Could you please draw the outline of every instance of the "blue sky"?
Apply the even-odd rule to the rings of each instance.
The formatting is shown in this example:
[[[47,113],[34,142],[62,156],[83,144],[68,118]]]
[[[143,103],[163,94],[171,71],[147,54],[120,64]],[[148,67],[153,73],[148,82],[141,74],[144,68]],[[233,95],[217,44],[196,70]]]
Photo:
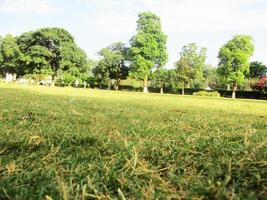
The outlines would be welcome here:
[[[214,65],[218,63],[217,56],[219,48],[234,35],[239,34],[249,34],[254,38],[255,50],[254,55],[251,60],[258,60],[267,65],[267,0],[56,0],[0,0],[0,35],[4,36],[5,34],[10,33],[14,35],[18,35],[24,32],[43,27],[61,27],[67,29],[75,38],[78,45],[85,50],[90,58],[97,58],[96,52],[105,47],[113,42],[120,41],[127,43],[131,37],[135,34],[137,16],[139,12],[150,10],[160,17],[163,31],[168,35],[168,45],[169,60],[165,67],[172,68],[173,64],[179,57],[179,53],[183,45],[194,42],[200,46],[208,49],[206,63]]]

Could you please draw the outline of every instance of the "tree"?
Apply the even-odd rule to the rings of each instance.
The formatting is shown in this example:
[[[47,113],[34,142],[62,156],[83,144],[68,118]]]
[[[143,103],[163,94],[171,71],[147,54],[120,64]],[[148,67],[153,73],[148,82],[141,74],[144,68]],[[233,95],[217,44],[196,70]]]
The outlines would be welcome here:
[[[164,68],[159,68],[155,70],[152,75],[152,82],[155,86],[159,86],[160,88],[160,93],[163,94],[164,87],[165,87],[167,83],[168,85],[169,78],[168,74],[168,70]]]
[[[228,84],[232,84],[233,89],[232,94],[232,98],[235,98],[236,94],[237,86],[243,84],[245,79],[245,74],[249,73],[250,64],[249,63],[249,59],[252,55],[254,50],[254,46],[252,42],[252,37],[247,35],[237,35],[220,48],[218,57],[220,61],[219,60],[219,64],[218,71],[223,80]]]
[[[103,76],[101,75],[100,77],[104,77],[108,76],[110,80],[111,79],[115,79],[115,89],[117,90],[119,89],[120,81],[127,78],[129,69],[127,65],[127,53],[128,49],[123,43],[119,42],[112,44],[106,48],[104,48],[98,53],[101,57],[101,58],[98,64],[98,69],[103,69],[98,72],[104,73]]]
[[[199,87],[203,84],[204,80],[203,73],[203,68],[205,63],[206,55],[206,48],[201,48],[199,52],[198,53],[198,48],[196,44],[195,43],[191,43],[187,45],[186,45],[182,48],[182,52],[180,54],[180,58],[175,64],[176,71],[177,75],[177,78],[179,83],[182,88],[182,93],[184,96],[184,88],[186,87],[190,87],[194,86],[195,87]]]
[[[60,78],[62,82],[63,82],[68,85],[71,85],[76,79],[80,82],[85,81],[89,78],[90,74],[90,70],[91,71],[94,64],[93,60],[88,60],[86,53],[74,43],[65,43],[67,44],[61,46],[60,50],[60,54],[63,59],[59,60],[59,65],[60,67],[57,74],[61,74]]]
[[[170,88],[174,89],[178,88],[179,84],[177,78],[178,77],[177,74],[176,69],[169,69],[167,74],[168,76],[166,86],[170,87]]]
[[[255,61],[253,62],[251,62],[250,65],[249,74],[246,76],[249,78],[258,78],[262,75],[267,72],[267,68],[266,66],[261,63],[263,62]]]
[[[220,78],[217,72],[217,68],[213,66],[209,65],[205,65],[203,70],[203,74],[205,81],[205,87],[209,87],[213,89],[218,88],[220,88],[221,87]]]
[[[136,79],[143,80],[144,92],[147,92],[147,81],[151,72],[153,68],[160,68],[166,63],[168,58],[166,45],[167,37],[161,30],[160,18],[151,12],[144,12],[139,14],[139,18],[137,22],[137,33],[130,41],[131,49],[130,47],[131,65],[130,75]]]
[[[21,53],[19,49],[17,44],[16,43],[16,39],[10,34],[8,34],[3,38],[0,51],[2,63],[0,67],[1,67],[2,74],[3,73],[19,73],[19,67],[18,63]]]
[[[95,81],[98,83],[100,88],[104,87],[102,86],[108,83],[109,78],[109,74],[108,70],[106,66],[99,62],[98,62],[95,67],[94,67],[92,71],[94,76]]]
[[[67,73],[72,75],[76,78],[79,78],[80,72],[88,71],[89,66],[86,53],[81,49],[77,46],[72,35],[64,29],[58,28],[44,28],[38,30],[25,33],[18,37],[17,42],[22,53],[21,59],[20,60],[23,66],[25,66],[24,71],[25,74],[34,73],[45,73],[51,75],[53,80],[57,75]]]

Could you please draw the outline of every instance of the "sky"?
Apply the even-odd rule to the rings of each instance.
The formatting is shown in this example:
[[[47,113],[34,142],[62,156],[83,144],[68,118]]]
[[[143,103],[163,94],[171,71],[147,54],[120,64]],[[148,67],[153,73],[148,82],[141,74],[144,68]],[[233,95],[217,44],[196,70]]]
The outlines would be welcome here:
[[[237,34],[247,34],[252,36],[254,40],[255,50],[251,61],[257,60],[262,62],[267,65],[267,0],[55,0],[0,0],[0,35],[4,36],[9,33],[13,35],[17,36],[24,32],[35,30],[44,27],[60,27],[65,29],[73,35],[77,44],[86,51],[89,58],[97,59],[97,53],[100,49],[109,45],[114,42],[120,41],[127,44],[131,38],[136,32],[136,22],[138,18],[138,13],[145,11],[152,11],[161,18],[162,31],[168,36],[167,44],[169,59],[166,68],[172,68],[174,64],[179,58],[179,53],[184,45],[194,42],[200,47],[207,47],[207,56],[206,63],[216,66],[218,63],[217,55],[220,47]]]

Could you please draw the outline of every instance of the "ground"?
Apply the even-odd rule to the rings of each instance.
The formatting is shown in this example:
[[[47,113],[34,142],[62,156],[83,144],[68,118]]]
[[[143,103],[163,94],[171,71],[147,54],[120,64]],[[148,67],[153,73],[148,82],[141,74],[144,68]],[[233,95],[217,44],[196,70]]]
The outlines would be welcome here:
[[[237,100],[218,98],[172,95],[148,94],[129,92],[102,91],[98,90],[33,86],[20,86],[13,84],[0,83],[0,199],[135,199],[264,199],[267,195],[267,101],[255,100]]]

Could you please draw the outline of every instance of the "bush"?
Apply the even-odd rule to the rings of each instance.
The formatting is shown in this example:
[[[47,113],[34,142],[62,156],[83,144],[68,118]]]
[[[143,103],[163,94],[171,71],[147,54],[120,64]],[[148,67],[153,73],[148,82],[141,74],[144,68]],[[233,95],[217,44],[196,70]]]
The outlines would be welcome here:
[[[266,94],[262,91],[243,91],[240,90],[236,91],[236,98],[253,99],[263,99],[267,100],[267,94]],[[229,90],[225,90],[219,89],[221,90],[216,90],[220,93],[221,97],[224,97],[231,98],[232,94],[232,91],[231,90],[227,91]]]
[[[259,80],[256,85],[256,89],[257,89],[264,92],[267,91],[267,76],[262,76]]]
[[[205,91],[198,91],[200,92],[195,92],[194,91],[193,96],[203,96],[216,97],[220,97],[220,93],[216,91],[211,92]]]

